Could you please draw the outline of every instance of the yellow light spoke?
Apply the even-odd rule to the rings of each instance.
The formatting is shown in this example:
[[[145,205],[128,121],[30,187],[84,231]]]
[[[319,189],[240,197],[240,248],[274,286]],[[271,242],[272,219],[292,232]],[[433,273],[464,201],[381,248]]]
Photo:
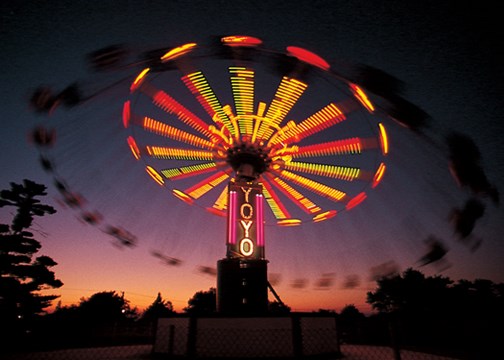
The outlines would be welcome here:
[[[165,159],[195,160],[213,160],[213,152],[209,151],[199,150],[194,150],[178,148],[167,147],[157,146],[146,146],[145,150],[148,155],[154,158]]]
[[[239,131],[241,135],[250,136],[253,134],[254,123],[254,119],[256,119],[256,116],[252,115],[240,115],[236,117],[236,119],[239,127]]]
[[[157,89],[149,83],[146,83],[141,87],[141,91],[151,98],[154,104],[169,114],[173,114],[178,117],[179,120],[188,125],[209,138],[213,137],[212,133],[208,129],[209,125],[202,120],[165,92]]]
[[[197,184],[191,187],[184,191],[184,193],[188,194],[191,198],[196,199],[200,198],[202,196],[224,181],[229,178],[229,174],[223,171],[221,171],[203,180]]]
[[[179,129],[172,126],[166,124],[160,121],[147,117],[143,117],[142,121],[142,125],[144,129],[153,133],[182,142],[195,146],[203,148],[211,149],[214,147],[212,142]]]
[[[284,77],[281,82],[277,90],[273,100],[265,115],[265,121],[260,125],[258,133],[258,138],[269,139],[275,129],[271,125],[278,126],[283,120],[303,93],[307,87],[307,84],[295,79],[287,77]]]
[[[283,193],[290,199],[299,207],[304,211],[309,214],[314,214],[319,212],[322,209],[314,203],[309,199],[286,183],[278,177],[275,177],[269,173],[268,176],[272,181],[273,186],[274,185]]]
[[[208,162],[210,163],[205,163],[194,165],[186,166],[178,168],[163,169],[161,172],[165,177],[171,180],[176,180],[205,173],[217,170],[218,165],[214,162]]]
[[[215,115],[233,136],[237,135],[233,125],[229,117],[225,112],[220,102],[210,86],[206,78],[202,72],[200,71],[183,76],[182,80],[189,89],[193,95],[195,95],[197,99],[210,116],[215,120]]]
[[[266,180],[262,182],[263,187],[263,191],[264,197],[270,208],[273,214],[277,220],[282,219],[286,219],[291,217],[286,208],[285,208],[276,194],[273,190],[271,186]]]
[[[342,191],[332,188],[328,186],[315,181],[296,174],[290,172],[285,170],[280,171],[280,176],[287,180],[289,180],[317,194],[323,197],[326,197],[334,201],[342,201],[346,198],[346,194]]]
[[[226,210],[228,205],[228,188],[226,187],[225,186],[223,190],[213,205],[213,208],[217,210]]]
[[[283,142],[288,142],[293,139],[297,142],[304,138],[317,133],[343,121],[347,118],[343,113],[335,104],[331,103],[309,117],[294,127],[281,133],[277,133],[271,140],[271,145],[277,144]]]
[[[300,162],[289,162],[285,164],[285,169],[293,171],[302,172],[315,175],[333,178],[342,180],[351,181],[359,178],[361,172],[359,168],[323,164]]]
[[[231,83],[237,115],[241,115],[252,114],[254,110],[254,71],[243,67],[230,67],[229,71],[231,75]]]

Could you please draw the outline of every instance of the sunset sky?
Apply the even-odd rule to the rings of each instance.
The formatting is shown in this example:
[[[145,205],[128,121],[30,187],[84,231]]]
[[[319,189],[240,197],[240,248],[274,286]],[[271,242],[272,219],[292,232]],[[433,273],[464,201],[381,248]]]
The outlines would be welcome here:
[[[135,52],[207,40],[210,36],[249,35],[263,39],[268,46],[282,52],[289,45],[305,47],[323,56],[336,70],[358,62],[379,68],[402,80],[406,86],[405,97],[432,115],[432,125],[424,139],[390,121],[389,132],[391,149],[383,182],[361,205],[328,221],[291,228],[266,227],[266,251],[270,275],[279,280],[275,288],[282,300],[294,310],[340,309],[350,303],[367,313],[366,292],[375,287],[370,278],[373,268],[392,262],[402,270],[419,265],[415,263],[427,250],[424,240],[431,234],[441,239],[450,250],[446,256],[451,267],[441,272],[435,264],[421,268],[427,275],[441,274],[454,280],[483,278],[504,282],[504,216],[502,208],[483,198],[487,210],[474,229],[474,238],[483,240],[480,248],[473,252],[455,237],[449,219],[452,208],[461,207],[471,194],[458,186],[449,172],[443,135],[454,130],[471,136],[479,147],[488,179],[502,191],[504,152],[501,136],[504,129],[502,99],[504,77],[502,62],[504,33],[493,8],[464,7],[458,2],[387,2],[315,0],[309,1],[218,1],[117,1],[1,1],[0,8],[1,79],[0,86],[0,170],[0,190],[27,178],[49,186],[46,201],[57,208],[57,214],[36,220],[33,228],[42,245],[41,254],[51,256],[58,264],[53,270],[65,286],[50,293],[59,294],[62,305],[72,304],[99,291],[122,291],[133,306],[142,309],[152,303],[159,291],[179,312],[195,292],[215,286],[216,278],[198,271],[199,266],[215,267],[217,261],[225,256],[226,220],[179,201],[150,180],[128,150],[121,124],[122,105],[128,93],[128,83],[121,84],[76,109],[57,109],[51,118],[63,145],[51,153],[63,176],[88,200],[87,207],[99,209],[107,223],[125,227],[139,238],[136,248],[120,248],[99,227],[80,222],[77,212],[62,205],[51,178],[39,165],[37,149],[27,141],[30,130],[48,119],[31,111],[27,102],[32,90],[43,83],[59,90],[78,80],[89,94],[101,89],[111,79],[88,71],[85,54],[110,44],[124,44]],[[155,249],[182,260],[180,267],[163,264],[150,253]],[[334,280],[329,287],[317,288],[316,281],[325,276]],[[0,211],[2,224],[10,221],[9,209]],[[303,288],[292,286],[299,279],[307,280]],[[347,282],[358,279],[353,287],[344,286]]]

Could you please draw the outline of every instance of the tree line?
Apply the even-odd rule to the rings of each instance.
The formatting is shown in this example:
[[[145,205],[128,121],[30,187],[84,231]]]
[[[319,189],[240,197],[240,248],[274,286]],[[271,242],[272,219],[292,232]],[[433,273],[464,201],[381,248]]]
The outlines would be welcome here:
[[[78,304],[69,306],[58,305],[53,313],[47,314],[46,309],[60,296],[56,295],[41,295],[40,290],[57,289],[63,285],[51,269],[57,263],[49,256],[35,256],[42,246],[30,230],[34,217],[55,214],[55,208],[42,204],[38,197],[46,196],[46,186],[25,179],[22,184],[11,183],[10,189],[0,191],[0,208],[12,206],[15,210],[10,224],[0,224],[0,338],[4,344],[27,347],[31,343],[34,347],[91,346],[122,342],[152,342],[157,318],[179,316],[173,309],[172,303],[159,293],[153,303],[142,312],[130,305],[124,294],[113,291],[98,292],[87,298],[82,298]],[[454,281],[440,275],[426,276],[416,269],[408,269],[402,273],[389,275],[376,280],[376,290],[368,292],[366,300],[374,310],[373,314],[365,316],[352,304],[348,304],[339,312],[320,309],[319,313],[330,313],[336,317],[341,341],[354,344],[398,344],[402,347],[432,349],[467,359],[485,358],[483,354],[499,351],[496,347],[504,336],[504,284],[484,279]],[[216,310],[216,289],[211,287],[208,291],[197,291],[183,310],[184,314],[200,316],[214,314]],[[291,311],[287,305],[273,301],[268,309],[273,316],[287,314]]]

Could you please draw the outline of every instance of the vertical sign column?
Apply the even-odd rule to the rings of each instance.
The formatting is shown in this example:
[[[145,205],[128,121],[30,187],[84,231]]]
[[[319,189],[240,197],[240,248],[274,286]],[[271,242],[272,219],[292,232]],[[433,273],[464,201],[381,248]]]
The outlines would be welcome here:
[[[244,182],[235,182],[228,185],[229,195],[227,253],[227,258],[264,259],[264,233],[263,204],[262,185]]]

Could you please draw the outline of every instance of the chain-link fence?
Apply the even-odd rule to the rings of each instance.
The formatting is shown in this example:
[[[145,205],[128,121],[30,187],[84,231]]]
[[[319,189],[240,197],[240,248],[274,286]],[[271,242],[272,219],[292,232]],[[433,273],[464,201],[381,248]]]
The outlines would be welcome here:
[[[377,328],[385,332],[380,338],[349,329],[337,329],[337,316],[316,316],[312,314],[293,314],[283,317],[247,318],[193,317],[183,316],[161,319],[153,332],[154,327],[115,327],[107,331],[90,334],[81,331],[77,333],[84,338],[71,342],[67,340],[74,335],[63,338],[48,335],[39,339],[28,337],[6,350],[8,344],[0,340],[0,360],[28,360],[35,359],[58,360],[69,359],[96,360],[198,358],[246,358],[250,359],[263,358],[317,358],[355,360],[444,360],[454,359],[471,360],[502,358],[485,355],[484,349],[465,351],[466,344],[461,344],[457,352],[447,352],[446,349],[419,347],[397,343],[393,346],[386,328]],[[45,339],[51,339],[49,343],[45,343]]]
[[[131,345],[129,346],[99,347],[95,348],[87,348],[67,349],[48,351],[8,354],[4,355],[1,359],[8,360],[123,360],[140,360],[151,359],[155,360],[162,359],[169,359],[173,356],[165,355],[161,356],[153,354],[153,345]],[[389,347],[377,346],[355,345],[341,345],[341,359],[348,360],[395,360],[393,349]],[[401,360],[452,360],[457,358],[405,350],[400,351]],[[327,359],[338,359],[338,357],[324,357]]]

